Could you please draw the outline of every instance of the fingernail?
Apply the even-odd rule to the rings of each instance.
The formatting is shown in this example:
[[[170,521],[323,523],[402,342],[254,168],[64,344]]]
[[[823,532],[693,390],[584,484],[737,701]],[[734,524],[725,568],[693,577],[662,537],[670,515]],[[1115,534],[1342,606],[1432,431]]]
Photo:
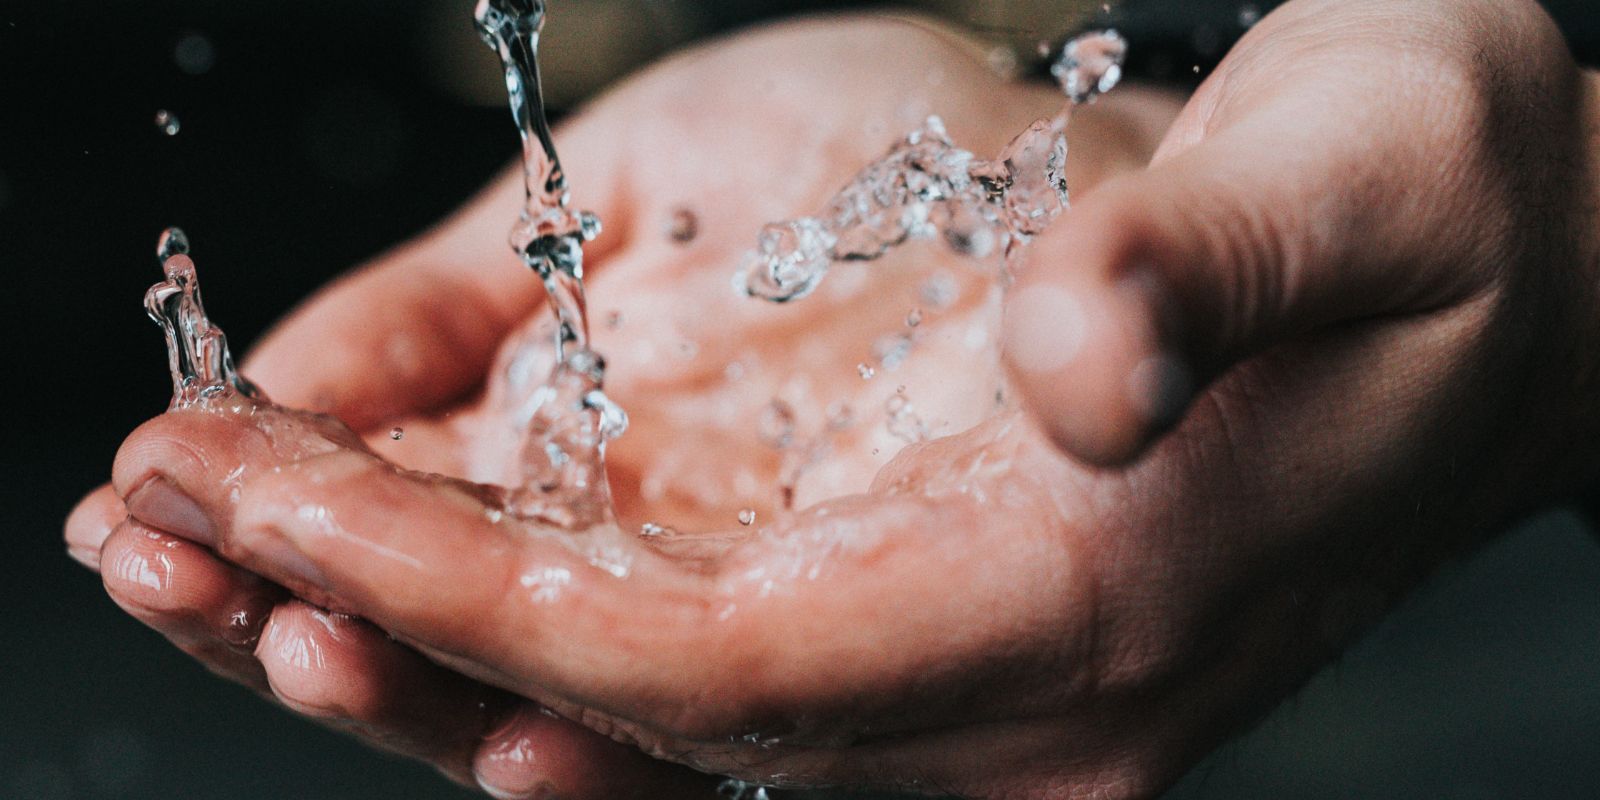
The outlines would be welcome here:
[[[147,526],[209,546],[216,543],[215,527],[200,505],[163,478],[155,477],[148,480],[128,497],[126,503],[130,515]]]
[[[249,541],[242,543],[243,548],[251,554],[251,567],[259,570],[293,589],[309,587],[324,590],[329,589],[326,574],[278,532],[251,537]]]
[[[91,570],[98,571],[100,564],[100,556],[98,550],[73,545],[69,545],[68,550],[68,555],[76,561]]]

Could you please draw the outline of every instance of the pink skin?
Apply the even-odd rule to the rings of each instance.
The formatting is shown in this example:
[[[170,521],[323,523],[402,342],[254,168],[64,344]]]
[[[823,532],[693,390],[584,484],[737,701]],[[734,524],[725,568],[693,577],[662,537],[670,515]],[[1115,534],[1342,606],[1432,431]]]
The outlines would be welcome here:
[[[1392,600],[1441,559],[1479,542],[1502,519],[1593,479],[1596,320],[1599,82],[1577,70],[1536,5],[1298,1],[1263,21],[1180,113],[1159,96],[1130,92],[1078,117],[1073,132],[1080,190],[1115,172],[1040,241],[1009,300],[1007,357],[1013,386],[1030,410],[903,453],[849,496],[807,496],[804,514],[737,541],[658,547],[626,539],[567,537],[486,515],[481,489],[394,467],[471,474],[487,414],[456,400],[497,379],[496,352],[537,310],[535,289],[498,248],[516,191],[504,181],[432,235],[334,286],[269,337],[246,370],[287,405],[323,404],[370,439],[290,462],[258,426],[203,411],[163,415],[136,430],[117,457],[112,486],[93,493],[67,522],[69,552],[101,573],[116,602],[222,674],[273,693],[288,705],[509,797],[704,796],[705,780],[646,754],[704,771],[793,784],[889,785],[994,798],[1152,797],[1219,741],[1293,689],[1370,620],[1353,610]],[[611,226],[598,245],[594,295],[643,293],[642,308],[700,300],[706,272],[720,279],[759,222],[812,206],[882,144],[860,142],[861,109],[898,108],[939,69],[942,108],[959,142],[989,152],[1051,103],[1042,93],[998,83],[957,40],[900,24],[847,20],[780,27],[674,59],[616,91],[562,133],[570,173]],[[653,461],[691,441],[704,460],[771,472],[770,457],[719,439],[690,413],[706,382],[617,368],[616,396],[644,413],[614,453],[625,517],[660,511],[637,488]],[[778,359],[800,325],[848,354],[850,304],[825,302],[731,320],[703,349],[745,344]],[[744,202],[679,254],[660,235],[684,176],[716,172]],[[619,541],[631,560],[624,580],[581,555],[593,541]],[[721,512],[675,496],[666,510],[711,526]],[[968,373],[955,353],[924,352],[959,389]],[[773,163],[799,141],[827,156],[812,164]],[[800,76],[776,104],[764,75]],[[403,442],[385,443],[390,421],[408,414]],[[236,502],[223,478],[245,465]],[[442,284],[475,302],[433,300]],[[738,171],[714,158],[734,149]]]

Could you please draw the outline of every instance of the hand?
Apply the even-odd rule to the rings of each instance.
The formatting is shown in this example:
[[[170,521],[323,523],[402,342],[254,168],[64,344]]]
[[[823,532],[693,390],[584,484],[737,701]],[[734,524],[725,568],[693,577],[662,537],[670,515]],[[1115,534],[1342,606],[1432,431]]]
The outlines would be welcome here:
[[[830,399],[872,394],[857,404],[866,417],[903,381],[930,422],[988,412],[995,368],[953,383],[937,374],[952,360],[973,360],[950,346],[978,321],[990,332],[987,360],[993,363],[993,308],[980,290],[990,279],[944,257],[899,259],[840,274],[803,306],[777,309],[732,297],[727,279],[761,223],[813,210],[852,172],[933,111],[944,114],[957,141],[983,155],[1062,102],[1053,88],[1003,83],[982,67],[981,50],[943,32],[905,22],[845,20],[787,25],[678,57],[625,86],[565,127],[558,136],[579,203],[602,213],[608,232],[590,248],[598,347],[612,359],[612,392],[634,412],[634,427],[610,454],[619,499],[632,530],[647,517],[686,528],[732,526],[742,503],[757,508],[760,528],[779,516],[774,497],[707,498],[703,483],[731,464],[749,469],[744,482],[770,487],[779,459],[753,437],[754,415],[777,391],[782,372],[804,370],[797,342],[824,356]],[[220,505],[183,513],[173,491],[194,492],[195,472],[151,480],[174,446],[196,457],[240,446],[239,509],[252,506],[284,462],[262,449],[263,439],[201,412],[160,416],[124,447],[126,468],[146,472],[92,494],[69,519],[66,538],[73,555],[102,574],[115,601],[214,670],[378,745],[428,760],[459,781],[477,779],[503,796],[525,796],[546,785],[566,797],[708,797],[705,779],[665,766],[522,698],[541,693],[529,684],[509,693],[438,667],[367,622],[306,604],[276,582],[239,568],[231,490],[195,497]],[[508,391],[502,376],[546,316],[537,285],[503,244],[521,198],[518,177],[510,174],[436,231],[336,284],[284,323],[244,366],[282,404],[332,412],[362,433],[371,449],[406,467],[494,478],[509,450],[500,400]],[[1074,120],[1072,183],[1079,190],[1146,162],[1178,106],[1167,95],[1126,87]],[[878,328],[901,330],[922,276],[948,266],[967,298],[944,312],[928,308],[920,349],[906,368],[864,383],[855,372]],[[830,497],[842,481],[865,483],[898,448],[875,417],[835,443],[841,458],[801,481],[799,505]],[[743,410],[739,435],[720,434],[703,419],[707,378],[735,360],[746,373],[727,387]],[[668,241],[667,228],[680,205],[695,210],[701,233],[688,247]],[[799,340],[795,332],[816,321],[859,318],[861,329]],[[568,718],[606,729],[598,717],[551,697]],[[684,327],[711,321],[702,308],[733,315],[720,331]],[[870,276],[851,296],[835,295],[853,271]],[[349,610],[343,601],[306,588],[314,602]],[[665,369],[643,347],[663,342]],[[620,305],[623,324],[615,331],[603,321]],[[675,347],[693,340],[701,350],[689,359]],[[354,438],[335,433],[349,451],[363,450]],[[888,285],[900,300],[880,305]]]
[[[119,454],[114,482],[140,522],[214,541],[226,557],[325,606],[356,613],[451,668],[537,701],[649,752],[707,770],[784,783],[891,784],[985,796],[1147,797],[1308,675],[1439,559],[1470,545],[1506,516],[1572,487],[1594,465],[1567,443],[1593,444],[1594,377],[1581,355],[1594,345],[1596,86],[1565,59],[1559,38],[1533,4],[1497,7],[1491,20],[1465,4],[1297,3],[1264,20],[1187,107],[1149,171],[1102,186],[1039,243],[1007,309],[1007,362],[1034,418],[1004,417],[900,454],[863,494],[828,500],[737,542],[715,539],[689,553],[598,534],[567,538],[488,518],[480,491],[399,471],[354,447],[284,464],[258,429],[209,414],[169,414],[140,429]],[[641,421],[631,462],[647,469],[672,436],[729,463],[761,465],[693,416],[695,387],[673,384],[677,364],[645,379],[616,366],[618,396],[657,391],[670,411]],[[698,258],[645,288],[635,281],[666,268],[622,248],[603,271],[629,291],[661,288],[650,308],[701,300]],[[980,380],[964,356],[935,338],[907,367],[941,368],[950,393],[923,405],[931,417],[955,419]],[[761,347],[761,365],[796,347],[794,330],[757,313],[716,319],[724,335]],[[1099,462],[1126,460],[1178,415],[1182,370],[1200,387],[1175,430],[1130,468],[1104,472],[1059,456],[1053,443]],[[812,322],[856,320],[847,298],[818,297],[788,312]],[[193,518],[139,496],[154,475],[196,500]],[[217,487],[239,462],[247,466],[237,506]],[[897,277],[883,264],[869,275],[874,298]],[[960,308],[938,325],[967,329],[976,310]],[[658,506],[692,515],[692,501]],[[820,484],[851,485],[849,470]]]

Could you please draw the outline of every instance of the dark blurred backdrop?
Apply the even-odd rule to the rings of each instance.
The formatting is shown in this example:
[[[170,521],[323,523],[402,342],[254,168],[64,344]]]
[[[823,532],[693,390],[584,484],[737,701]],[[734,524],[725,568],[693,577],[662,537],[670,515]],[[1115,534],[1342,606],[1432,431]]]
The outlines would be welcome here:
[[[377,755],[219,681],[113,607],[93,577],[64,556],[59,523],[78,496],[104,479],[121,436],[163,408],[169,391],[159,333],[143,316],[140,295],[159,273],[151,251],[161,228],[179,223],[193,239],[212,309],[242,348],[299,299],[337,272],[420,230],[463,199],[512,157],[514,145],[492,56],[472,38],[469,0],[256,1],[0,0],[0,266],[8,283],[4,500],[9,576],[0,590],[0,798],[441,798],[470,796],[412,764]],[[1600,549],[1576,517],[1556,512],[1519,528],[1470,562],[1448,569],[1350,655],[1250,736],[1213,757],[1172,794],[1174,798],[1600,798]],[[785,13],[863,5],[839,0],[555,0],[546,42],[552,100],[568,107],[642,62],[695,39]],[[1118,10],[1146,76],[1191,80],[1237,33],[1252,4],[1134,2]],[[1063,35],[1098,5],[1062,0],[930,0],[917,5],[980,31],[1026,63],[1036,41]],[[1551,3],[1592,63],[1600,12],[1585,1]],[[152,121],[162,108],[176,115],[182,130],[168,137]]]

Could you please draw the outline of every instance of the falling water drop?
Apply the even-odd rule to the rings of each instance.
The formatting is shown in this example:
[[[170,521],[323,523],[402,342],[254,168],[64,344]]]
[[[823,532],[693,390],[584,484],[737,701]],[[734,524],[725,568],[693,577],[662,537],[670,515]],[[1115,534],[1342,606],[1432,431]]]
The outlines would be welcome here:
[[[1109,91],[1119,83],[1127,50],[1127,41],[1113,29],[1076,37],[1065,46],[1060,57],[1050,69],[1073,104],[1090,102],[1099,95]]]
[[[156,127],[168,136],[174,136],[180,132],[181,128],[181,123],[177,116],[166,109],[162,109],[157,112],[154,119]]]
[[[513,250],[540,278],[555,314],[555,364],[547,380],[517,409],[525,424],[518,481],[509,499],[512,513],[572,530],[587,529],[615,518],[604,461],[605,444],[624,433],[629,418],[604,392],[605,360],[590,348],[587,309],[583,280],[584,244],[600,235],[600,221],[594,214],[571,208],[568,184],[546,118],[540,83],[538,44],[545,17],[544,0],[479,0],[473,16],[482,39],[500,56],[513,117],[523,144],[525,205],[510,237]]]

